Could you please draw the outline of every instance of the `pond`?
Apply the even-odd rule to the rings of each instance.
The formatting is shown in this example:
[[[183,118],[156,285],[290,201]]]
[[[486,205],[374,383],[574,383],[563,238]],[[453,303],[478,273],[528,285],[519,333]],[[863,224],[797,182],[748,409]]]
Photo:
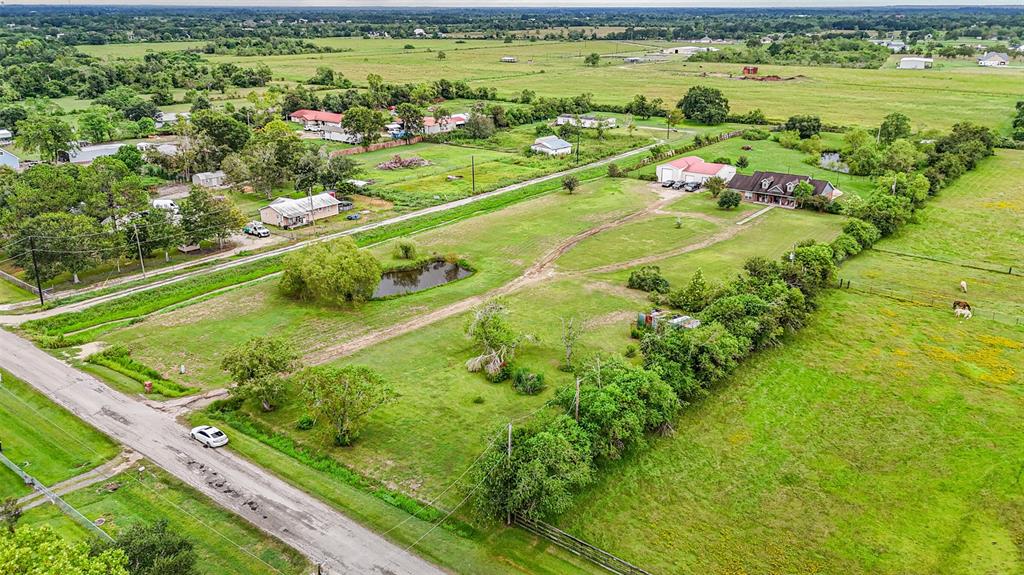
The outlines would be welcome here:
[[[384,272],[378,286],[373,295],[374,298],[402,295],[416,292],[464,278],[472,274],[472,271],[457,264],[441,260],[429,262],[420,267],[406,270],[397,270]]]
[[[842,155],[838,152],[831,151],[821,152],[819,163],[822,168],[833,171],[844,173],[849,173],[849,167],[842,160]]]

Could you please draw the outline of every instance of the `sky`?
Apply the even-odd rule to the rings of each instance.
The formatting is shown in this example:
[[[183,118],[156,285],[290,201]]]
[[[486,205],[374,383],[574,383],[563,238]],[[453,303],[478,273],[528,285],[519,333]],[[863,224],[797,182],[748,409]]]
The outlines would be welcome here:
[[[621,6],[633,8],[648,7],[698,8],[702,7],[727,8],[767,7],[782,8],[794,7],[809,8],[877,7],[896,6],[1009,6],[1024,7],[1024,0],[987,0],[974,2],[961,0],[835,0],[497,0],[325,0],[146,0],[142,2],[135,0],[0,0],[0,5],[30,5],[35,4],[74,5],[187,6],[222,7],[382,7],[514,7],[534,8],[541,7],[612,7]]]

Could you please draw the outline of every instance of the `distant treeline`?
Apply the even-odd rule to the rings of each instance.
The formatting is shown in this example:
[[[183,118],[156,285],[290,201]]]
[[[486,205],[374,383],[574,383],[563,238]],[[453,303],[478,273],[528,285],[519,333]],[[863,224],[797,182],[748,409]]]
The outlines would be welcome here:
[[[827,65],[846,67],[861,67],[878,68],[886,61],[890,54],[890,49],[860,39],[852,38],[835,38],[811,37],[801,35],[787,37],[763,46],[759,40],[755,40],[742,47],[729,47],[713,52],[700,52],[692,55],[690,59],[694,61],[711,62],[726,62],[760,64]]]
[[[414,36],[418,28],[429,34],[471,33],[493,38],[513,36],[526,29],[564,29],[552,32],[561,37],[581,39],[595,37],[598,27],[625,27],[625,31],[612,33],[611,39],[671,39],[701,37],[739,38],[772,33],[795,34],[828,32],[834,30],[873,30],[924,34],[942,32],[946,37],[971,36],[1020,38],[1024,27],[1024,10],[1006,7],[835,9],[629,9],[571,8],[533,9],[395,9],[387,10],[336,8],[301,9],[248,8],[242,9],[210,8],[7,6],[1,19],[0,37],[46,37],[67,44],[102,44],[106,43],[239,38],[260,35],[303,38],[358,36],[374,33],[403,38]]]

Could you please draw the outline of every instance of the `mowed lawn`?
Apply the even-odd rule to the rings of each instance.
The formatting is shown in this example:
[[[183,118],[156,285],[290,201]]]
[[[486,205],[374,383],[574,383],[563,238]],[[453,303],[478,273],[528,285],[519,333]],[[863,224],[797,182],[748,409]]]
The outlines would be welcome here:
[[[74,415],[53,403],[25,383],[15,378],[8,372],[0,370],[0,437],[5,455],[45,485],[51,485],[88,471],[114,457],[120,451],[113,441],[78,419]],[[32,492],[15,473],[4,466],[0,466],[0,498],[25,496]]]
[[[575,508],[557,521],[560,526],[657,573],[1019,573],[1023,567],[1019,548],[1024,538],[1024,497],[1018,481],[1024,454],[1023,331],[994,322],[958,323],[947,310],[929,309],[882,298],[845,292],[827,295],[808,327],[782,346],[752,359],[705,401],[687,410],[672,438],[656,440],[652,449],[607,466],[598,485],[578,496]]]
[[[143,460],[140,465],[145,471],[134,469],[112,477],[105,484],[114,483],[120,486],[112,492],[94,486],[80,489],[66,496],[65,500],[91,520],[104,519],[103,530],[112,535],[135,523],[151,524],[161,520],[167,520],[171,531],[185,536],[194,544],[198,557],[198,573],[205,575],[305,575],[314,570],[300,554],[281,542],[266,535],[231,512],[226,510],[163,471]],[[21,520],[22,525],[49,525],[69,539],[88,540],[92,535],[52,505],[44,505],[28,511]]]

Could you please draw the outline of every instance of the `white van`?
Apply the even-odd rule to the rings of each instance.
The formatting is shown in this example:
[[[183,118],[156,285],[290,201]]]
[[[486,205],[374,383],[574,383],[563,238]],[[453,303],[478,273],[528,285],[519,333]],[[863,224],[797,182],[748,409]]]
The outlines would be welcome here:
[[[165,199],[154,199],[151,204],[153,208],[159,209],[170,212],[174,214],[179,214],[179,207],[173,200]]]

